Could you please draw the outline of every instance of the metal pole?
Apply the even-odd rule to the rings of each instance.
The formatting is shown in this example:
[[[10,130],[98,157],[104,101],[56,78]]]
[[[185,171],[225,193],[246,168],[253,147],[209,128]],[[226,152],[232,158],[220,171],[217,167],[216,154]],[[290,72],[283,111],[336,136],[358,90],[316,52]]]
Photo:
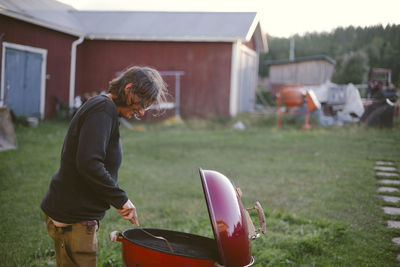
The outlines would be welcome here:
[[[289,58],[292,62],[294,60],[295,56],[295,43],[294,36],[292,36],[290,40],[290,53]]]
[[[180,74],[176,73],[175,76],[175,81],[176,85],[175,92],[175,103],[176,101],[175,108],[175,115],[178,116],[179,116],[180,104]]]

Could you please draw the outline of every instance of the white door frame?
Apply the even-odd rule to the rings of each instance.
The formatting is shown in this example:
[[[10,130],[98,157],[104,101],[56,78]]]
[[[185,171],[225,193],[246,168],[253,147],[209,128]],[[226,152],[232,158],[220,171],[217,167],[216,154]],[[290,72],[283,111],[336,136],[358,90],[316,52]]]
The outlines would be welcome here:
[[[47,54],[47,49],[39,48],[28,46],[12,43],[7,42],[3,42],[2,49],[1,75],[1,84],[0,103],[0,107],[5,105],[4,101],[4,96],[6,88],[4,88],[5,71],[6,67],[5,65],[6,49],[9,48],[17,50],[40,54],[42,55],[41,74],[40,98],[40,115],[43,120],[44,116],[45,103],[46,83],[46,76]]]

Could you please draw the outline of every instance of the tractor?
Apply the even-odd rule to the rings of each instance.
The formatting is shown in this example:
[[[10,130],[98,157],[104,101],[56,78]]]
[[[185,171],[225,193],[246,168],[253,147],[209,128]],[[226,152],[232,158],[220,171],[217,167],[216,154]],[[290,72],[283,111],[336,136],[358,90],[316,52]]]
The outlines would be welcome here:
[[[399,104],[397,101],[398,96],[395,88],[391,81],[391,69],[373,68],[368,86],[367,93],[367,98],[365,102],[365,109],[364,113],[361,118],[361,121],[365,123],[368,126],[374,126],[391,128],[393,124],[393,117],[398,116],[399,114]]]
[[[388,97],[392,96],[396,94],[396,91],[393,84],[392,85],[391,76],[392,73],[390,69],[378,68],[373,68],[371,73],[370,80],[368,84],[367,94],[367,98],[370,99],[374,98],[374,94],[381,92],[384,96]]]

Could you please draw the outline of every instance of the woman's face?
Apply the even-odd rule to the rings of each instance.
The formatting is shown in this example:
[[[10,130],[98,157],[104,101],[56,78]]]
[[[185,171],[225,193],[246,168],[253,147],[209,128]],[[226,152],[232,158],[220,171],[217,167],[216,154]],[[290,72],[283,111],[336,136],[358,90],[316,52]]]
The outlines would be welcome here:
[[[137,120],[138,118],[143,116],[145,112],[151,105],[150,101],[145,102],[141,104],[141,99],[137,96],[129,92],[127,94],[126,106],[117,106],[117,111],[119,116],[129,119],[133,117],[134,116]]]

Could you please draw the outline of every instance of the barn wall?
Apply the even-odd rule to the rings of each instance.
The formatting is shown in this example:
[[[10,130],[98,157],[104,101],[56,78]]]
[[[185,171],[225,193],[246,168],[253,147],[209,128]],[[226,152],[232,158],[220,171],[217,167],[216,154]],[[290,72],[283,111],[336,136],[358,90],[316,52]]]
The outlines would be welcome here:
[[[334,65],[326,61],[320,60],[314,60],[312,61],[307,61],[290,63],[286,64],[272,65],[270,67],[270,82],[276,84],[291,84],[314,85],[318,85],[330,80],[332,76],[334,69]]]
[[[180,113],[184,118],[218,116],[229,117],[229,101],[232,43],[162,42],[138,42],[116,41],[86,40],[78,46],[77,61],[76,95],[82,95],[87,92],[106,90],[109,82],[118,72],[129,66],[137,65],[153,67],[160,71],[184,71],[185,73],[181,78],[181,90]],[[173,78],[165,78],[173,95],[175,86]]]
[[[2,37],[1,42],[6,42],[46,49],[48,50],[47,59],[47,68],[46,72],[47,76],[46,83],[45,110],[45,118],[48,118],[55,113],[56,99],[57,98],[68,104],[69,88],[70,54],[72,42],[77,39],[76,37],[51,30],[32,24],[18,20],[2,15],[0,15],[0,34]],[[0,61],[1,59],[1,52],[0,54]]]

